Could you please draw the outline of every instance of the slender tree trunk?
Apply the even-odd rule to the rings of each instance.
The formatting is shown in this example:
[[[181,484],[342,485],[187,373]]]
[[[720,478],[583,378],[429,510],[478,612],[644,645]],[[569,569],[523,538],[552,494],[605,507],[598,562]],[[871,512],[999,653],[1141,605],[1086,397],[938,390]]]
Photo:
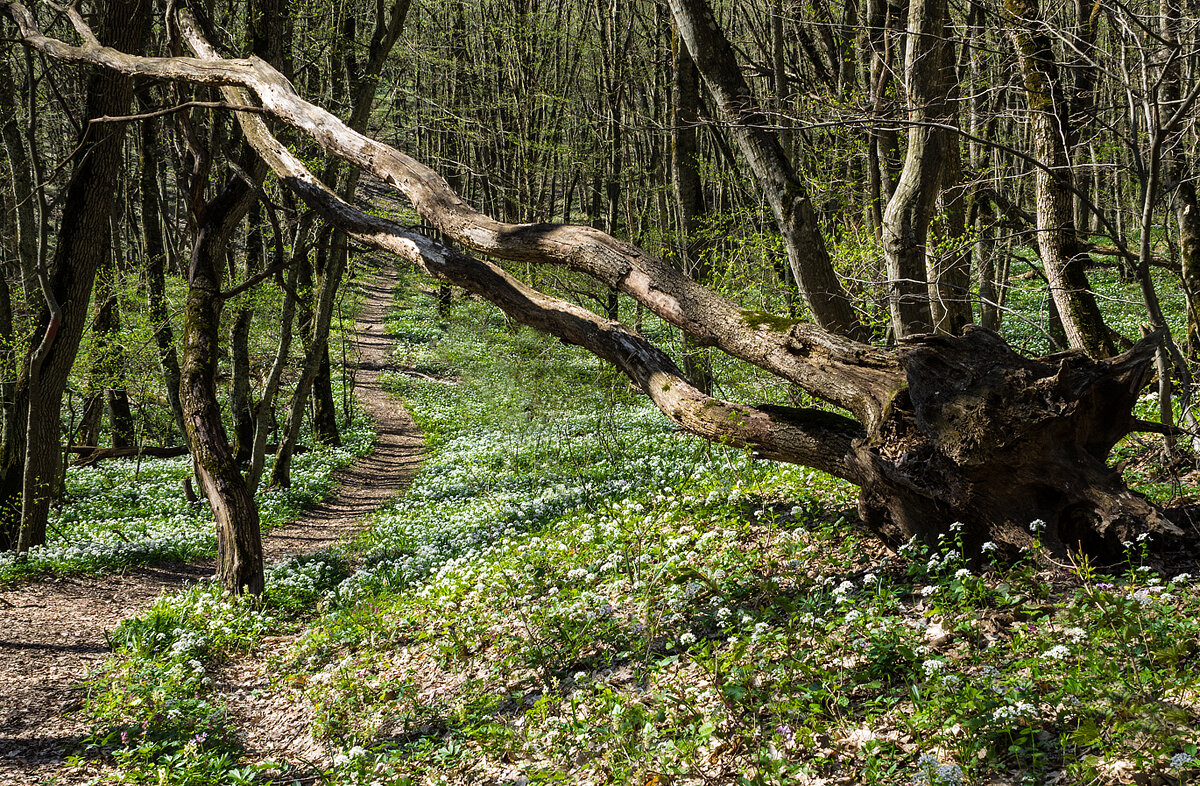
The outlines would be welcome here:
[[[116,267],[112,259],[104,263],[98,273],[95,294],[98,305],[93,327],[96,338],[95,355],[91,369],[92,387],[104,400],[109,416],[112,444],[114,448],[132,447],[134,441],[132,416],[127,396],[123,395],[125,386],[125,351],[121,341],[121,326]],[[114,232],[113,242],[118,242]]]
[[[899,136],[891,124],[895,119],[891,86],[895,66],[892,55],[895,36],[893,28],[901,14],[894,11],[888,0],[868,0],[866,8],[868,64],[867,69],[868,87],[873,123],[868,133],[869,212],[877,240],[882,241],[884,206],[891,200],[899,167]]]
[[[978,280],[980,326],[997,332],[1000,328],[1002,315],[1001,305],[1005,277],[1000,273],[1008,267],[996,263],[994,234],[995,214],[990,200],[984,194],[988,181],[981,175],[976,175],[979,179],[971,188],[972,195],[969,216],[974,235],[974,242],[972,246],[973,264]],[[983,3],[972,2],[967,24],[968,40],[964,45],[969,51],[969,132],[976,138],[991,138],[995,131],[995,121],[985,119],[987,96],[984,88],[990,81],[983,52],[986,42],[986,23]],[[981,173],[991,163],[995,152],[980,142],[971,140],[968,147],[972,172]]]
[[[15,81],[7,57],[0,57],[0,133],[8,165],[15,219],[16,253],[22,286],[27,302],[32,305],[40,296],[37,284],[37,275],[39,235],[37,228],[36,204],[33,171],[28,152],[20,131],[20,121],[16,110],[18,99],[13,88]]]
[[[239,462],[245,462],[251,457],[255,426],[254,404],[250,376],[250,355],[249,342],[253,311],[248,297],[243,296],[236,310],[230,331],[230,369],[231,373],[230,404],[234,430],[235,453]],[[262,223],[263,219],[261,203],[256,203],[252,208],[249,216],[242,276],[247,279],[261,269],[263,254]]]
[[[927,269],[930,286],[931,314],[936,332],[958,335],[973,319],[971,291],[971,243],[967,236],[967,221],[969,185],[964,181],[961,138],[956,132],[942,132],[944,149],[941,200],[944,219],[941,233],[941,249],[927,256]],[[943,45],[945,50],[943,63],[946,92],[945,123],[958,128],[961,122],[959,107],[961,101],[960,80],[966,69],[965,63],[958,61],[955,55],[947,11]]]
[[[141,226],[145,260],[142,268],[147,294],[147,308],[162,371],[166,397],[181,437],[185,434],[182,409],[179,398],[180,376],[177,352],[171,322],[171,311],[166,298],[166,280],[167,256],[163,228],[163,219],[159,195],[159,185],[162,175],[161,162],[162,152],[159,139],[158,121],[154,120],[142,121],[141,148]]]
[[[1077,172],[1081,165],[1081,158],[1089,145],[1088,134],[1095,124],[1095,120],[1099,71],[1097,47],[1099,20],[1103,12],[1103,4],[1094,0],[1074,0],[1075,31],[1072,46],[1075,56],[1070,64],[1070,72],[1074,81],[1069,110],[1074,141],[1069,154]],[[1086,234],[1094,219],[1089,204],[1092,178],[1086,173],[1074,180],[1076,191],[1074,205],[1076,230]]]
[[[670,4],[680,35],[722,114],[732,125],[734,135],[770,205],[784,241],[790,264],[810,310],[819,325],[835,332],[861,339],[868,339],[868,331],[859,323],[840,281],[837,277],[810,198],[783,150],[776,135],[767,130],[768,123],[753,98],[737,63],[731,45],[718,25],[706,0],[671,0]]]
[[[711,278],[711,245],[704,236],[706,211],[700,168],[698,137],[700,118],[700,90],[699,75],[683,42],[676,34],[673,38],[673,109],[671,162],[673,188],[678,216],[678,252],[685,274],[696,281],[707,284]],[[706,349],[699,346],[685,333],[683,337],[684,350],[683,365],[685,373],[700,390],[711,394],[713,384],[711,359]]]
[[[39,237],[35,210],[37,203],[34,193],[34,173],[20,128],[20,119],[17,111],[18,99],[14,90],[15,76],[10,70],[8,56],[0,56],[0,139],[3,143],[14,211],[13,229],[15,234],[17,267],[26,302],[32,305],[40,298],[36,272],[39,259]],[[2,430],[0,445],[0,550],[8,550],[14,545],[20,518],[20,505],[25,453],[25,426],[27,419],[28,390],[11,382],[5,384],[3,390]]]
[[[943,122],[947,111],[948,63],[945,38],[947,9],[945,0],[910,0],[905,68],[910,126],[907,132],[906,160],[895,191],[884,212],[882,237],[888,277],[889,305],[893,333],[897,339],[934,330],[926,274],[927,243],[930,224],[943,179],[943,163],[946,143],[945,132],[925,125],[929,120]]]
[[[1174,214],[1179,238],[1181,272],[1187,312],[1187,352],[1189,362],[1194,365],[1200,361],[1200,203],[1197,199],[1196,175],[1183,134],[1175,134],[1168,141],[1164,157],[1164,178],[1167,184],[1174,186],[1173,200]],[[1184,13],[1182,0],[1161,0],[1162,36],[1168,48],[1176,50],[1180,47],[1179,28]],[[1179,67],[1176,63],[1169,73],[1165,74],[1162,84],[1164,104],[1169,108],[1180,100]]]
[[[1006,0],[1012,35],[1023,72],[1035,155],[1043,165],[1036,172],[1037,233],[1039,251],[1066,336],[1071,347],[1085,350],[1094,356],[1107,357],[1115,354],[1115,347],[1109,330],[1098,307],[1085,270],[1087,252],[1079,241],[1074,220],[1074,173],[1068,156],[1073,138],[1052,42],[1040,14],[1036,0]]]
[[[207,203],[195,205],[197,236],[190,263],[185,311],[180,395],[189,447],[198,479],[213,513],[218,542],[217,575],[226,592],[260,594],[265,583],[258,507],[242,473],[222,419],[216,387],[216,376],[220,347],[220,317],[224,301],[222,291],[228,246],[238,226],[258,200],[255,190],[266,174],[266,164],[243,142],[235,176]],[[249,21],[255,54],[271,58],[277,67],[286,67],[285,46],[280,44],[286,16],[284,0],[269,0],[250,10]],[[194,176],[193,193],[203,194],[206,167],[202,165]]]
[[[290,467],[308,395],[323,365],[328,370],[328,334],[337,291],[348,260],[346,238],[334,231],[321,272],[315,307],[302,307],[298,326],[310,336],[300,381],[297,385],[272,470],[270,485],[285,487],[290,486]],[[352,108],[348,126],[360,131],[365,130],[376,95],[379,74],[404,25],[410,5],[410,0],[394,0],[386,16],[379,8],[368,51],[368,60],[361,72],[356,68],[351,69],[348,89],[352,96]],[[357,186],[360,171],[352,168],[344,177],[337,191],[343,199],[351,199]],[[340,162],[332,160],[323,174],[324,182],[336,182]],[[332,417],[334,411],[330,393],[325,411]],[[301,284],[304,289],[303,277],[306,271],[301,270]],[[336,433],[336,419],[331,430]]]
[[[275,359],[268,375],[260,401],[255,413],[254,436],[250,464],[247,474],[247,485],[251,495],[256,494],[263,473],[268,432],[283,373],[287,365],[292,339],[292,328],[295,317],[295,295],[301,261],[293,256],[285,288],[285,297],[280,316],[281,330]],[[277,237],[277,257],[283,257],[282,239]],[[297,233],[298,239],[307,236],[307,228],[302,226]]]

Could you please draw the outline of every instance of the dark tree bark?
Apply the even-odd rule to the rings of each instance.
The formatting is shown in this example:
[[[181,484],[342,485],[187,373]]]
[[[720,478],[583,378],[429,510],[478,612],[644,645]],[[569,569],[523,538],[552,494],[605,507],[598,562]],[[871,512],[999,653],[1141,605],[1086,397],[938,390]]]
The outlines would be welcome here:
[[[117,271],[111,258],[103,264],[98,274],[96,287],[97,313],[93,323],[93,330],[96,337],[95,356],[91,370],[92,384],[98,400],[102,396],[109,415],[112,447],[131,447],[134,442],[134,425],[128,398],[125,394],[125,349],[120,340],[121,332],[119,300],[116,290]]]
[[[1071,44],[1076,56],[1070,64],[1070,70],[1073,80],[1073,89],[1069,109],[1074,137],[1074,144],[1069,152],[1076,169],[1080,164],[1079,160],[1087,147],[1087,132],[1095,125],[1099,69],[1097,43],[1099,20],[1103,12],[1103,4],[1093,0],[1074,0],[1075,29]],[[1095,219],[1090,209],[1091,177],[1076,177],[1075,220],[1077,230],[1086,234]]]
[[[0,138],[3,142],[13,208],[13,230],[17,268],[26,302],[33,304],[40,298],[36,272],[39,261],[39,234],[37,226],[34,171],[20,128],[20,119],[17,111],[18,101],[14,88],[15,76],[10,69],[7,54],[0,54]],[[3,386],[0,441],[0,549],[9,550],[14,543],[20,517],[20,505],[25,453],[25,432],[27,417],[27,389],[10,382]]]
[[[0,530],[0,548],[22,551],[45,542],[47,513],[59,477],[61,400],[88,318],[88,307],[96,272],[111,252],[109,226],[114,190],[121,167],[124,125],[89,127],[89,139],[67,186],[57,243],[49,270],[38,269],[43,307],[35,322],[30,351],[18,380],[18,400],[24,404],[25,416],[19,523],[10,519]],[[123,51],[140,51],[147,34],[151,7],[148,0],[109,0],[102,15],[97,38]],[[105,69],[98,71],[88,80],[85,118],[126,114],[131,101],[133,84],[128,75]],[[2,506],[14,511],[18,503],[9,498]],[[88,30],[89,44],[97,40]]]
[[[942,248],[927,255],[927,269],[930,286],[931,314],[936,332],[958,335],[973,319],[971,288],[971,244],[967,234],[968,200],[970,186],[965,177],[961,136],[957,132],[943,131],[941,202],[943,217],[938,232]],[[956,57],[948,8],[943,29],[943,83],[946,90],[943,113],[945,125],[959,128],[961,123],[961,82],[967,69],[967,51]]]
[[[231,373],[230,404],[234,430],[235,453],[240,464],[248,461],[251,457],[255,426],[255,407],[251,390],[249,341],[254,309],[244,297],[236,309],[230,330],[230,369]],[[243,280],[248,280],[262,268],[263,245],[262,232],[263,217],[261,203],[256,202],[251,209],[246,236],[246,246],[241,273]]]
[[[162,151],[157,121],[143,121],[141,132],[141,227],[145,257],[142,269],[146,288],[148,314],[152,325],[168,403],[181,436],[185,435],[183,412],[179,397],[180,377],[178,358],[171,322],[170,308],[166,298],[166,281],[167,255],[160,198],[161,164]]]
[[[1187,352],[1189,361],[1195,365],[1200,359],[1200,203],[1197,199],[1196,176],[1193,162],[1182,134],[1170,134],[1163,161],[1165,186],[1173,189],[1173,205],[1180,246],[1180,266],[1187,309]],[[1179,0],[1160,0],[1161,35],[1167,50],[1164,55],[1169,66],[1162,81],[1163,102],[1169,113],[1181,101],[1180,64],[1177,59],[1180,49],[1179,30],[1184,13],[1183,2]]]
[[[698,136],[700,120],[700,92],[699,75],[683,42],[676,35],[672,37],[673,57],[673,116],[671,146],[672,183],[678,217],[678,252],[684,273],[697,282],[708,284],[711,278],[711,245],[703,235],[706,208],[700,171]],[[683,367],[688,376],[701,391],[711,394],[713,381],[711,361],[705,349],[696,345],[690,337],[684,334]]]
[[[225,253],[229,239],[256,199],[250,185],[234,176],[212,200],[203,205],[189,269],[187,299],[185,307],[180,396],[187,437],[197,475],[214,516],[218,541],[218,578],[225,589],[234,593],[261,593],[263,586],[263,561],[257,504],[249,491],[226,432],[220,410],[215,382],[219,349]],[[262,173],[262,167],[243,157],[241,171]]]
[[[230,593],[261,594],[265,582],[258,508],[224,427],[216,387],[220,334],[220,316],[226,297],[222,291],[228,246],[238,226],[258,201],[257,191],[268,168],[247,144],[243,143],[235,171],[215,197],[205,203],[199,198],[192,204],[197,231],[188,272],[188,288],[185,309],[180,395],[187,437],[198,479],[213,513],[218,543],[217,578]],[[278,38],[282,33],[284,0],[268,0],[249,10],[249,23],[255,55],[274,57],[276,68],[285,64]],[[200,160],[191,185],[192,194],[203,195],[209,164]],[[260,30],[255,21],[270,20],[272,25]]]

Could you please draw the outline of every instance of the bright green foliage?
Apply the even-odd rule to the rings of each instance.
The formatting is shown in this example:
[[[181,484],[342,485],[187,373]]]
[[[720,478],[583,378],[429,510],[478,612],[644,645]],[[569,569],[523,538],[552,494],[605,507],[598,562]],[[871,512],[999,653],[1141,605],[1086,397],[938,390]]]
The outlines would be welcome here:
[[[424,323],[432,300],[420,295],[393,320],[402,337],[397,365],[423,376],[399,375],[393,380],[429,437],[424,465],[413,486],[351,550],[357,569],[345,580],[344,557],[321,555],[280,566],[267,581],[272,622],[251,606],[229,605],[252,641],[261,625],[285,626],[317,605],[322,611],[287,654],[278,688],[304,691],[315,730],[339,751],[325,777],[333,784],[527,782],[650,782],[791,783],[822,776],[866,783],[974,783],[1002,777],[1028,782],[1126,782],[1140,773],[1185,778],[1196,773],[1200,640],[1200,586],[1187,576],[1162,577],[1139,565],[1141,546],[1129,544],[1130,565],[1103,577],[1087,566],[1047,571],[1030,559],[1009,567],[967,562],[955,537],[928,553],[913,545],[891,556],[852,524],[853,488],[809,470],[772,464],[682,436],[590,358],[506,327],[488,308],[465,302],[454,324]],[[139,758],[126,749],[127,773],[152,774],[166,753]],[[162,657],[162,649],[118,661],[130,678]],[[287,784],[298,771],[280,764],[268,781]],[[203,618],[180,615],[188,629],[210,630]]]
[[[27,555],[0,554],[0,583],[39,576],[111,571],[134,565],[173,560],[186,561],[215,554],[216,534],[206,500],[190,505],[182,494],[182,483],[191,473],[189,457],[174,459],[112,460],[93,467],[72,468],[67,472],[66,504],[51,514],[48,546],[32,548]],[[294,520],[304,507],[328,494],[333,488],[332,472],[371,450],[373,431],[362,418],[343,432],[343,446],[336,448],[321,446],[293,458],[292,487],[263,489],[257,494],[263,530]]]

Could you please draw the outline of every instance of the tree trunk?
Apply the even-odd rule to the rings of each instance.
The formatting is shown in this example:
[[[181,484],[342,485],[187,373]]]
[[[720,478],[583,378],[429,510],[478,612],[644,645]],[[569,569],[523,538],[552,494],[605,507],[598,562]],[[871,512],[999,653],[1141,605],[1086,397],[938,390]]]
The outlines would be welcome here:
[[[215,381],[219,354],[221,295],[226,246],[234,230],[256,197],[244,181],[234,178],[204,207],[190,266],[185,312],[180,394],[187,437],[197,475],[214,516],[218,540],[218,579],[228,592],[259,594],[263,589],[263,559],[257,507],[240,470],[221,417]],[[243,172],[255,169],[243,156]]]
[[[1013,24],[1011,32],[1021,64],[1031,121],[1035,156],[1044,165],[1036,170],[1037,235],[1039,251],[1066,336],[1071,347],[1085,350],[1096,357],[1107,357],[1116,353],[1114,343],[1097,305],[1085,271],[1086,251],[1078,239],[1074,218],[1074,174],[1069,157],[1073,136],[1051,39],[1041,18],[1036,0],[1006,0],[1008,15]]]
[[[159,185],[161,177],[161,150],[157,120],[147,120],[142,123],[140,154],[141,158],[141,223],[145,261],[142,267],[147,295],[147,308],[162,371],[166,397],[181,438],[185,433],[182,408],[179,400],[180,373],[171,320],[170,306],[167,302],[165,276],[168,263],[163,230],[163,219],[159,195]]]
[[[897,70],[892,56],[896,36],[893,29],[900,15],[894,11],[888,0],[868,0],[866,12],[867,29],[866,40],[869,53],[867,69],[868,87],[873,123],[868,132],[869,211],[877,241],[882,242],[883,210],[892,197],[899,165],[899,148],[898,135],[892,124],[895,119],[894,103],[891,86],[893,73]]]
[[[1196,174],[1182,134],[1171,134],[1164,154],[1163,173],[1167,188],[1174,186],[1173,205],[1180,246],[1180,263],[1186,306],[1187,353],[1189,362],[1194,365],[1200,361],[1200,204],[1197,200]],[[1180,49],[1179,30],[1184,11],[1182,0],[1160,0],[1161,32],[1167,51],[1165,60],[1173,65],[1162,80],[1163,102],[1168,107],[1174,106],[1181,98],[1179,63],[1171,58]]]
[[[50,270],[38,269],[43,307],[35,321],[30,352],[24,363],[17,386],[26,388],[17,399],[27,401],[19,534],[0,537],[0,545],[11,545],[14,538],[18,552],[45,543],[48,508],[59,478],[61,400],[88,318],[88,306],[97,270],[109,254],[111,204],[121,166],[124,125],[102,126],[80,158],[66,189],[58,238]],[[110,0],[103,13],[99,39],[123,51],[140,50],[147,34],[150,9],[147,0]],[[104,69],[95,73],[88,81],[85,118],[126,114],[132,98],[132,78]]]
[[[934,324],[929,301],[929,286],[926,282],[927,237],[936,202],[941,189],[945,131],[925,125],[931,120],[943,121],[947,110],[946,4],[944,0],[910,0],[905,65],[909,121],[905,163],[894,193],[884,213],[882,238],[888,278],[888,299],[893,334],[898,339],[934,330]]]
[[[670,6],[681,37],[722,114],[733,126],[733,133],[770,205],[782,236],[792,270],[815,321],[825,329],[861,340],[868,338],[870,333],[859,322],[836,274],[810,198],[783,150],[776,135],[768,131],[769,123],[755,102],[735,59],[732,47],[717,23],[706,0],[671,0]]]
[[[619,289],[674,326],[802,387],[849,413],[745,405],[718,400],[698,390],[663,352],[623,325],[532,289],[495,264],[446,247],[393,222],[355,209],[323,185],[269,130],[261,116],[243,112],[236,117],[246,137],[282,181],[328,221],[361,242],[393,254],[498,305],[512,318],[582,347],[615,365],[679,427],[714,441],[752,449],[759,457],[816,467],[860,486],[863,521],[893,545],[915,536],[933,542],[960,520],[968,549],[978,553],[989,539],[1010,553],[1037,541],[1060,556],[1075,548],[1107,560],[1124,554],[1123,542],[1144,531],[1160,534],[1159,544],[1181,534],[1146,500],[1130,492],[1104,461],[1117,440],[1140,425],[1130,414],[1155,355],[1157,337],[1149,337],[1122,356],[1096,361],[1079,350],[1034,360],[1021,357],[990,331],[974,327],[961,336],[923,335],[889,353],[815,327],[744,309],[644,251],[589,227],[502,223],[467,206],[433,171],[397,150],[351,130],[329,113],[283,88],[282,77],[259,61],[222,62],[184,12],[178,12],[181,34],[203,63],[178,57],[155,61],[47,43],[33,34],[33,19],[11,4],[24,41],[62,59],[105,65],[183,82],[225,85],[230,101],[247,102],[252,88],[266,110],[293,129],[305,131],[327,151],[371,172],[407,196],[422,217],[457,242],[499,258],[530,264],[561,265]]]
[[[942,135],[944,161],[942,169],[941,200],[943,219],[940,232],[941,248],[927,254],[927,271],[930,284],[931,314],[936,332],[958,335],[973,319],[971,288],[971,242],[967,235],[968,193],[970,187],[964,177],[962,142],[959,134],[945,130]],[[946,96],[945,124],[960,128],[961,116],[959,109],[961,101],[960,79],[966,70],[966,62],[956,59],[950,35],[948,11],[943,41]]]
[[[255,410],[250,378],[250,358],[249,341],[253,310],[247,296],[240,299],[230,330],[230,371],[231,375],[230,398],[231,415],[233,420],[235,453],[239,463],[244,463],[251,457],[255,426]],[[263,266],[262,211],[261,203],[256,202],[250,211],[242,275],[244,280],[248,279],[259,271]]]
[[[339,428],[337,422],[337,408],[332,388],[331,369],[328,340],[326,339],[313,385],[312,395],[313,403],[312,412],[313,434],[316,440],[327,445],[337,446],[341,444]]]
[[[299,325],[309,336],[301,379],[296,388],[272,470],[270,485],[284,487],[290,486],[290,464],[307,398],[318,377],[322,380],[324,400],[314,415],[323,419],[324,438],[332,444],[340,442],[336,424],[335,408],[329,382],[328,335],[337,290],[348,259],[348,248],[345,237],[335,230],[326,249],[327,259],[321,270],[315,308],[301,303]],[[404,26],[411,0],[394,0],[387,15],[378,13],[368,49],[368,59],[361,71],[352,64],[343,64],[348,76],[348,90],[352,97],[352,107],[347,126],[358,131],[365,130],[375,98],[379,75]],[[343,199],[352,199],[357,186],[360,171],[352,168],[342,179],[338,192]],[[326,183],[337,182],[340,161],[334,157],[326,167],[323,178]]]
[[[130,408],[125,390],[125,351],[120,341],[121,330],[119,300],[115,288],[116,271],[111,259],[101,266],[96,287],[97,313],[93,323],[93,328],[96,338],[95,355],[91,371],[91,383],[98,396],[102,396],[109,415],[112,447],[131,447],[134,442],[134,427]]]
[[[13,88],[15,80],[6,55],[0,57],[0,138],[3,142],[11,188],[10,198],[14,207],[12,227],[16,242],[15,254],[25,301],[32,306],[40,297],[37,282],[39,232],[36,227],[34,171],[20,129],[20,120],[17,110],[18,100]],[[24,463],[28,392],[21,386],[8,382],[3,385],[2,410],[0,416],[0,550],[7,551],[13,547],[19,526],[21,492]]]
[[[249,469],[247,473],[247,484],[250,494],[256,494],[260,483],[265,461],[267,433],[273,414],[283,372],[287,364],[292,340],[292,328],[295,316],[296,299],[295,294],[301,262],[294,254],[285,287],[285,297],[280,316],[281,328],[275,359],[266,381],[260,401],[255,413],[255,429]],[[284,254],[282,238],[276,237],[276,260],[281,262]],[[307,236],[307,229],[303,224],[296,236],[301,237]]]
[[[678,218],[678,252],[684,273],[697,282],[708,284],[711,278],[710,243],[703,235],[706,212],[700,169],[698,134],[700,119],[699,75],[684,44],[676,34],[673,38],[673,112],[671,159],[672,181]],[[683,367],[689,378],[705,393],[711,393],[713,381],[711,360],[706,349],[699,346],[685,333],[683,337]]]
[[[860,512],[867,526],[895,545],[914,535],[932,544],[950,520],[963,522],[967,550],[976,554],[989,539],[1011,554],[1038,539],[1056,555],[1078,550],[1108,561],[1120,560],[1124,543],[1143,530],[1179,534],[1146,499],[1127,490],[1119,473],[1105,464],[1111,447],[1135,426],[1130,413],[1156,354],[1157,336],[1112,360],[1096,361],[1076,352],[1031,361],[1012,351],[995,333],[974,327],[961,338],[926,336],[900,354],[909,386],[896,397],[892,420],[877,433],[879,447],[868,451],[877,473],[861,485]]]

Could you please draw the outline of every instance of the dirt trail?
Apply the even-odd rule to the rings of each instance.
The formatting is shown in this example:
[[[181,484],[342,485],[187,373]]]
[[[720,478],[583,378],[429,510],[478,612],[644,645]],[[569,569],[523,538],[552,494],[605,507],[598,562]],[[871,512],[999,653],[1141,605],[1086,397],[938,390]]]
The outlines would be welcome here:
[[[104,633],[136,613],[163,592],[213,574],[213,563],[144,567],[117,575],[52,579],[0,592],[0,786],[33,784],[58,774],[58,783],[70,782],[70,777],[57,772],[69,747],[88,731],[72,712],[81,706],[82,695],[77,685],[87,670],[97,667],[108,654]],[[405,409],[379,387],[379,373],[389,364],[391,343],[383,330],[395,277],[386,272],[368,284],[363,311],[355,327],[359,353],[357,392],[363,407],[379,431],[374,452],[337,473],[338,489],[330,500],[304,514],[301,519],[263,537],[267,564],[288,556],[316,551],[346,538],[362,528],[362,519],[408,485],[420,459],[421,436]]]

